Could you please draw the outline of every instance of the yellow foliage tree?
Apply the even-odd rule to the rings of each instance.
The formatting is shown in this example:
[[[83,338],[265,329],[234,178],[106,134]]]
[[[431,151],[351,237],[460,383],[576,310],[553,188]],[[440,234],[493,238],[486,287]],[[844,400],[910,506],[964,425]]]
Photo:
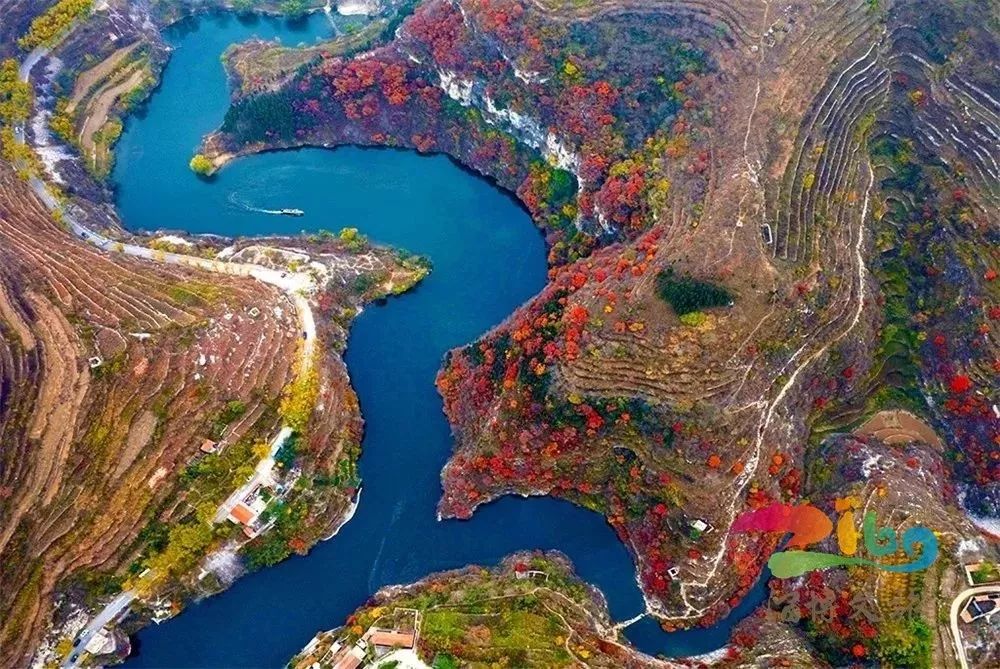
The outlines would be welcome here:
[[[319,377],[316,363],[318,356],[314,357],[307,369],[298,371],[295,379],[285,387],[280,404],[280,413],[289,427],[298,432],[304,432],[309,422],[319,394]]]
[[[33,174],[41,173],[41,167],[39,159],[29,146],[17,139],[11,127],[1,127],[0,132],[0,157],[15,166],[20,177],[26,179]]]
[[[33,101],[33,93],[30,84],[20,80],[18,61],[12,58],[8,58],[0,62],[0,120],[7,124],[21,123],[27,119],[30,113]]]
[[[56,113],[52,115],[49,123],[52,130],[61,138],[68,143],[75,144],[75,127],[72,119],[68,114],[62,113]]]
[[[211,160],[202,154],[198,153],[193,156],[189,163],[189,166],[191,170],[200,175],[207,175],[211,173],[214,167],[214,165]]]
[[[18,40],[18,44],[22,49],[29,50],[42,45],[50,46],[56,42],[71,25],[74,21],[88,14],[91,10],[92,0],[60,0],[56,4],[35,18],[32,22],[27,33]]]
[[[169,531],[167,545],[163,551],[149,558],[146,565],[150,570],[150,576],[131,583],[141,596],[148,596],[161,584],[172,576],[178,576],[192,569],[206,552],[214,538],[213,530],[210,524],[199,520],[193,523],[177,524],[172,526]]]

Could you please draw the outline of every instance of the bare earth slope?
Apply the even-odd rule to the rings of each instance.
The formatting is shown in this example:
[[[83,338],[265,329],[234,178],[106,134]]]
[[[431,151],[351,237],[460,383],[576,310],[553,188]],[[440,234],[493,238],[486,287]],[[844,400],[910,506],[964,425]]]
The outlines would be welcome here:
[[[135,589],[148,601],[179,609],[191,591],[205,593],[226,586],[235,574],[206,567],[196,582],[195,569],[209,553],[241,550],[252,567],[267,565],[294,550],[302,551],[340,525],[352,502],[362,423],[339,351],[345,342],[344,315],[365,299],[384,294],[386,285],[407,286],[424,272],[381,249],[347,251],[333,241],[315,246],[326,280],[314,308],[319,319],[310,391],[295,390],[304,375],[299,305],[285,292],[249,277],[192,269],[156,261],[165,251],[152,251],[152,262],[98,249],[66,233],[24,182],[5,166],[0,167],[0,380],[0,432],[5,444],[0,461],[0,590],[11,595],[0,602],[3,665],[20,665],[37,649],[40,634],[52,625],[53,605],[60,605],[57,627],[78,605],[90,606],[123,589]],[[212,524],[217,506],[246,480],[260,456],[258,445],[271,439],[283,422],[297,429],[296,469],[283,500],[296,515],[249,543],[230,523]],[[230,261],[274,263],[281,253],[260,244],[235,246]],[[352,292],[356,276],[371,275],[369,295]],[[217,442],[216,454],[201,451],[206,440]],[[286,398],[302,396],[301,408]]]

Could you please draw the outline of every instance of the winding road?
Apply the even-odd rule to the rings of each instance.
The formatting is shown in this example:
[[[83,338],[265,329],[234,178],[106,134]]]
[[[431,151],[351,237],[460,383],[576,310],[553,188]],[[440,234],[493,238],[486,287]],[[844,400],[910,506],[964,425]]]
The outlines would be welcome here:
[[[62,206],[43,180],[33,176],[29,181],[32,189],[50,211],[59,211],[72,234],[80,239],[108,252],[115,252],[156,262],[188,266],[206,271],[250,277],[276,287],[287,294],[295,305],[304,341],[300,353],[300,373],[307,371],[313,365],[316,335],[315,319],[307,297],[317,289],[316,281],[308,273],[277,270],[253,264],[229,262],[152,249],[142,246],[117,241],[81,225],[67,208]],[[76,667],[86,646],[98,632],[128,609],[138,595],[133,591],[126,591],[119,594],[91,619],[77,637],[73,648],[63,660],[61,667],[71,669]],[[293,432],[286,424],[272,440],[269,455],[257,464],[254,475],[248,483],[234,492],[223,504],[218,512],[224,519],[235,502],[262,478],[270,474],[276,452]],[[48,54],[48,48],[38,48],[30,53],[19,68],[19,75],[22,81],[30,83],[31,70]],[[24,127],[20,125],[15,128],[15,135],[19,142],[25,142],[27,137]]]
[[[962,669],[969,669],[970,666],[966,657],[964,646],[961,639],[961,632],[959,626],[958,617],[964,604],[972,597],[977,595],[995,593],[1000,594],[1000,585],[986,585],[968,588],[962,592],[953,600],[950,611],[950,626],[957,657]]]
[[[68,657],[64,659],[61,666],[68,669],[76,666],[87,645],[92,639],[105,625],[114,620],[129,607],[137,595],[134,591],[127,591],[121,593],[100,611],[95,617],[91,619],[83,630],[78,635],[74,646]]]

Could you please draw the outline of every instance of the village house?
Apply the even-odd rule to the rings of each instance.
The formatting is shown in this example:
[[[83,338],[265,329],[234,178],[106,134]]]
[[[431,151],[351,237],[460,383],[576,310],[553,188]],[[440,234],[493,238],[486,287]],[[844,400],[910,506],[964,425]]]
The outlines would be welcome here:
[[[1000,608],[1000,593],[991,593],[973,596],[965,605],[960,615],[961,620],[966,623],[970,623],[985,616],[988,622],[996,613]]]
[[[537,570],[531,570],[525,563],[517,563],[514,567],[515,578],[520,580],[527,579],[539,579],[543,581],[547,581],[548,575],[546,572]]]
[[[333,669],[356,669],[362,665],[365,659],[367,651],[367,646],[363,640],[359,640],[356,644],[348,648],[343,648],[334,658]]]
[[[372,626],[351,647],[345,647],[336,642],[317,664],[322,665],[329,657],[333,669],[356,669],[364,665],[366,659],[370,657],[379,658],[399,649],[411,650],[416,647],[419,633],[420,613],[412,609],[395,609],[394,614],[402,614],[411,620],[400,624],[400,619],[396,618],[396,627],[390,628]]]
[[[414,631],[404,632],[402,631],[371,628],[366,635],[366,641],[377,648],[394,649],[402,648],[409,649],[415,645],[415,641],[416,635]]]
[[[257,486],[247,495],[233,506],[227,518],[234,523],[242,526],[244,534],[249,538],[253,538],[257,536],[269,527],[271,523],[260,523],[260,516],[267,507],[268,501],[265,494],[263,486]]]

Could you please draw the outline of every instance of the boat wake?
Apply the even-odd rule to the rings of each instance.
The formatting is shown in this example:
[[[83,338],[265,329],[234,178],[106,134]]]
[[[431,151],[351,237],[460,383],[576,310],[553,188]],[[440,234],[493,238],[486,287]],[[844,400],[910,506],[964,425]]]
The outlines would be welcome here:
[[[296,216],[303,216],[305,211],[295,208],[269,209],[256,207],[238,198],[235,193],[231,193],[228,199],[230,203],[246,211],[273,215]]]

